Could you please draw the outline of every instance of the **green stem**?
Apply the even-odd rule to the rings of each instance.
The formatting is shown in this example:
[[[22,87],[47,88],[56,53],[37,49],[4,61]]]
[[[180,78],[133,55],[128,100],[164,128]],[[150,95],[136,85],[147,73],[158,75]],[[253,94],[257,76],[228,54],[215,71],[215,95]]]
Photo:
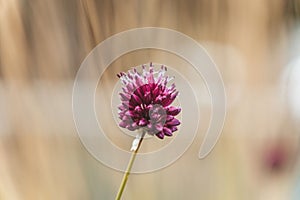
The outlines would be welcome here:
[[[144,137],[145,133],[144,131],[141,138],[139,141],[138,146],[136,150],[132,152],[130,160],[127,167],[126,171],[124,175],[116,197],[115,200],[120,200],[122,195],[128,179],[130,173],[135,159],[138,151],[140,147]]]

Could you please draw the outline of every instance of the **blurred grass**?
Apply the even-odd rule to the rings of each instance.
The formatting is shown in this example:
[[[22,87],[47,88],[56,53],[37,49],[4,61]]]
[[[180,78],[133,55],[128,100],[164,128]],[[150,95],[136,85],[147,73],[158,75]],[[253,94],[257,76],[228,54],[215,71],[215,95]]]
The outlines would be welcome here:
[[[180,31],[192,37],[203,44],[217,63],[223,76],[229,100],[229,108],[222,138],[211,155],[204,160],[198,160],[197,155],[208,119],[205,119],[196,139],[189,150],[174,164],[158,172],[140,175],[131,175],[123,199],[204,199],[208,200],[225,199],[275,199],[290,199],[297,170],[297,165],[292,165],[292,161],[297,162],[298,132],[285,105],[277,102],[279,98],[277,84],[288,58],[287,53],[289,49],[289,33],[295,28],[299,18],[299,0],[288,1],[272,0],[260,1],[216,0],[186,1],[182,0],[124,1],[65,0],[44,1],[0,0],[0,189],[0,199],[8,200],[29,199],[113,199],[122,177],[122,173],[109,169],[91,157],[79,141],[72,118],[71,102],[72,82],[81,63],[85,57],[97,44],[113,34],[132,28],[150,26],[166,27]],[[287,144],[290,150],[288,167],[278,172],[273,173],[263,165],[264,148],[278,141]],[[171,59],[166,55],[156,52],[144,51],[119,59],[105,79],[110,84],[117,72],[145,60],[149,57],[161,61]],[[209,107],[204,100],[201,105],[203,116],[210,116]],[[192,83],[201,91],[203,83],[191,78]],[[187,67],[180,69],[192,78],[193,71]],[[126,144],[131,141],[117,141]],[[202,94],[199,90],[200,99]]]

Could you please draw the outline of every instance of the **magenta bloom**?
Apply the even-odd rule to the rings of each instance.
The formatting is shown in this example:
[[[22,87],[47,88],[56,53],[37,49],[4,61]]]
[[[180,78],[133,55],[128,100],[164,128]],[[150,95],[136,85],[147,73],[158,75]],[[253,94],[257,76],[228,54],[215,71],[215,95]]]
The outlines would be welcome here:
[[[155,71],[151,62],[150,67],[142,66],[143,70],[140,74],[135,67],[126,73],[121,72],[118,76],[124,85],[120,94],[122,103],[119,107],[119,117],[122,121],[118,124],[122,127],[132,131],[142,128],[149,134],[155,135],[161,139],[165,136],[172,136],[180,122],[180,121],[174,117],[180,113],[181,109],[177,107],[171,106],[172,103],[178,94],[175,88],[175,84],[168,86],[169,81],[174,78],[166,76],[165,75],[167,68],[162,65],[160,71]]]

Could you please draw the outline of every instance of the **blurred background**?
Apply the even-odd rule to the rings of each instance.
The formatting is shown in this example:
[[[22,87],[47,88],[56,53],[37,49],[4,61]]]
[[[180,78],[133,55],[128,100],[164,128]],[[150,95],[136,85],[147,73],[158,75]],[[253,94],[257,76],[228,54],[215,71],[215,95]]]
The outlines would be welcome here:
[[[300,198],[299,148],[300,126],[300,25],[300,0],[257,0],[249,1],[227,0],[175,0],[153,1],[63,0],[44,1],[34,0],[0,0],[0,200],[67,199],[114,199],[123,175],[122,173],[108,168],[92,157],[85,149],[78,138],[72,115],[72,89],[74,79],[82,61],[97,44],[114,34],[133,28],[151,26],[169,28],[179,31],[193,38],[205,47],[218,66],[224,81],[228,100],[226,121],[221,138],[213,152],[203,160],[197,159],[199,149],[209,122],[209,117],[203,117],[197,136],[191,146],[180,159],[170,166],[159,171],[145,174],[131,175],[125,190],[123,199],[141,199],[145,200],[162,199],[249,200],[272,199],[295,200]],[[202,80],[193,77],[193,69],[183,61],[165,52],[150,50],[144,50],[127,54],[116,60],[106,72],[101,82],[111,85],[117,82],[116,72],[151,61],[176,67],[189,78],[196,91],[202,116],[210,116],[210,107]],[[132,139],[112,135],[113,141],[124,149],[129,148]],[[111,93],[112,88],[102,86]]]

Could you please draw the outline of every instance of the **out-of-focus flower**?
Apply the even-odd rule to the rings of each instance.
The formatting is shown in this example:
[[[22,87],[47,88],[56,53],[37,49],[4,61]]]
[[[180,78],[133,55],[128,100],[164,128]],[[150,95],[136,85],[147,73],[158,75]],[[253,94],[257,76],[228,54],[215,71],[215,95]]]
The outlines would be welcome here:
[[[124,85],[120,94],[122,104],[119,107],[119,117],[122,121],[118,124],[122,127],[132,131],[142,128],[147,133],[151,135],[155,135],[162,140],[166,136],[172,136],[180,122],[180,121],[174,117],[179,114],[182,109],[171,105],[179,93],[177,92],[174,83],[170,86],[167,84],[174,78],[164,75],[167,70],[166,66],[161,66],[161,70],[155,71],[154,67],[151,62],[149,67],[143,65],[141,74],[136,68],[134,68],[126,73],[122,72],[117,75],[119,77]]]

